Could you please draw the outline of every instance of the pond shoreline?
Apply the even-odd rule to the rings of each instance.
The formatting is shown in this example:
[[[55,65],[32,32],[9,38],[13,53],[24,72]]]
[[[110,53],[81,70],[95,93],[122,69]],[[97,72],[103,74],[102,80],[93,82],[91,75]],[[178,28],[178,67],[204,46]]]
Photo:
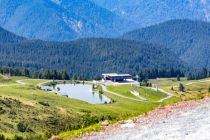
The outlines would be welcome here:
[[[210,97],[206,97],[206,98],[199,100],[195,100],[185,101],[174,104],[168,105],[164,107],[160,107],[153,110],[149,112],[139,116],[135,117],[130,120],[121,121],[115,124],[110,125],[108,126],[104,126],[100,132],[85,133],[83,136],[77,139],[82,139],[86,140],[93,139],[98,139],[101,137],[108,135],[110,136],[126,129],[129,129],[133,127],[141,127],[148,124],[154,124],[161,121],[164,123],[164,120],[171,117],[179,114],[188,110],[192,110],[197,107],[210,103]]]
[[[39,88],[49,93],[55,93],[60,96],[64,96],[65,97],[79,100],[92,104],[110,104],[113,102],[110,98],[106,96],[95,88],[93,88],[91,84],[87,83],[72,83],[74,84],[66,83],[55,83],[57,84],[46,86],[42,86]]]

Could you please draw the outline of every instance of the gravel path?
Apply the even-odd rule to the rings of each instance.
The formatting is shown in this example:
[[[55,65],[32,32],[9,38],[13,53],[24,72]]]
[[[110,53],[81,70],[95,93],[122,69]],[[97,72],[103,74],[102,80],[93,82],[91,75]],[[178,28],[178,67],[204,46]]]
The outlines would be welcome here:
[[[102,132],[96,133],[91,136],[81,138],[87,140],[209,140],[210,138],[210,99],[206,99],[202,101],[192,101],[181,103],[176,104],[178,105],[173,106],[169,106],[164,108],[160,108],[153,111],[146,116],[139,116],[137,123],[132,123],[126,127],[121,127],[126,124],[120,124],[112,128],[107,128]]]
[[[129,97],[125,96],[122,95],[115,92],[114,92],[107,90],[106,86],[103,86],[102,84],[103,91],[107,92],[119,97],[126,99],[128,99],[134,101],[145,102],[147,101],[142,100]]]
[[[164,101],[176,95],[173,95],[175,94],[169,93],[167,92],[162,89],[160,89],[158,90],[166,94],[168,96],[164,98],[159,100],[160,101],[150,101],[140,96],[137,96],[139,98],[140,99],[137,99],[129,97],[119,94],[115,92],[110,91],[105,87],[107,86],[102,85],[103,91],[107,92],[122,98],[131,100],[135,101],[146,102],[159,103]],[[156,88],[148,88],[152,90],[156,90]],[[135,97],[136,95],[134,93]]]

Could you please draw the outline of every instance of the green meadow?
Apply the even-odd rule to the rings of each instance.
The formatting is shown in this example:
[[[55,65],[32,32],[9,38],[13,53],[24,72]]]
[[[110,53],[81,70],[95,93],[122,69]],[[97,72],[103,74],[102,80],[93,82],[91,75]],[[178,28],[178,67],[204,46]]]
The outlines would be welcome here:
[[[69,139],[81,136],[83,132],[97,131],[101,129],[101,122],[108,120],[112,123],[140,115],[152,110],[157,107],[163,106],[181,101],[182,97],[173,97],[162,102],[163,103],[147,102],[135,101],[123,98],[107,92],[102,93],[110,98],[114,99],[116,102],[112,104],[90,104],[82,101],[61,96],[54,93],[47,93],[37,88],[37,85],[41,83],[48,82],[47,80],[40,80],[30,79],[23,77],[14,77],[10,78],[2,76],[0,78],[0,132],[6,137],[11,139],[18,136],[27,139],[48,139],[53,135],[58,137],[61,139]],[[151,101],[157,101],[167,96],[164,93],[153,91],[145,87],[139,87],[128,85],[121,85],[117,86],[108,86],[107,89],[113,92],[115,92],[135,99],[138,98],[129,93],[133,90],[138,91],[141,96]],[[197,90],[196,86],[192,85],[188,87],[191,90]],[[167,89],[168,85],[160,87]],[[206,94],[205,90],[202,94]]]
[[[113,91],[122,95],[135,98],[139,99],[134,95],[130,93],[132,92],[130,91],[135,91],[139,93],[139,95],[146,99],[150,101],[158,101],[163,98],[167,96],[167,95],[158,91],[158,92],[145,87],[138,87],[134,85],[126,84],[128,85],[112,85],[107,87],[108,90]]]

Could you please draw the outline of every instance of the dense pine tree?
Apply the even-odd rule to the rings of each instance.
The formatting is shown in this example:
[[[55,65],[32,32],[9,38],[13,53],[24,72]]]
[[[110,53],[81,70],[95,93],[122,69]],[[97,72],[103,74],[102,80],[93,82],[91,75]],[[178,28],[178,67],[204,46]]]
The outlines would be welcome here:
[[[179,85],[179,91],[184,92],[185,92],[185,88],[183,84],[181,82]]]

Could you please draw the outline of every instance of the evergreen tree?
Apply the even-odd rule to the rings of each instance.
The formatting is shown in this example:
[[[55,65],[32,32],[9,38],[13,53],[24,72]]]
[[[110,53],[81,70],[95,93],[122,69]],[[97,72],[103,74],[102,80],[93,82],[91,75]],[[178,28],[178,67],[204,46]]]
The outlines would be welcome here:
[[[43,77],[43,79],[51,79],[50,75],[50,71],[48,70],[44,70]]]
[[[58,74],[56,70],[55,69],[52,73],[53,80],[54,79],[58,79]]]
[[[61,76],[61,79],[64,80],[69,80],[69,77],[66,71],[62,71],[60,72]]]
[[[78,79],[77,75],[73,75],[72,80],[77,81],[75,80],[79,80]]]
[[[30,74],[29,69],[25,69],[24,72],[26,77],[30,77]]]
[[[202,76],[201,77],[203,78],[207,78],[208,76],[208,70],[205,68],[203,68],[201,74],[202,72]]]
[[[39,72],[34,72],[32,76],[33,79],[35,79],[39,78]]]
[[[177,75],[177,81],[180,81],[180,75]]]
[[[187,76],[187,80],[193,80],[194,79],[192,75],[192,73],[189,73]]]
[[[183,84],[181,82],[179,85],[179,91],[184,92],[185,92],[185,88]]]

